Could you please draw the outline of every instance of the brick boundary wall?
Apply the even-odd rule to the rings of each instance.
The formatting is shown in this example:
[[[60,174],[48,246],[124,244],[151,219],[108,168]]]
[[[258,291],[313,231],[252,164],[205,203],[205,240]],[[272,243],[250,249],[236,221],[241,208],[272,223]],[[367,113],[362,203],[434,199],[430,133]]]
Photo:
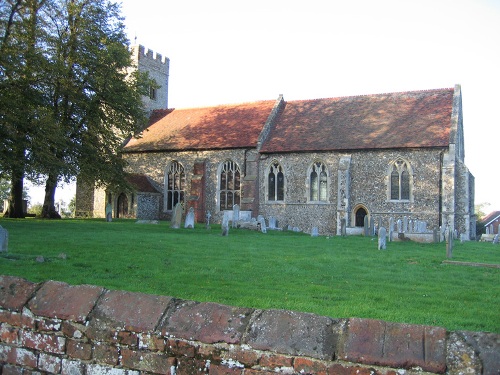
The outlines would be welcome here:
[[[78,375],[214,374],[262,375],[267,374],[353,374],[366,375],[389,374],[393,375],[434,373],[461,374],[500,374],[500,334],[462,331],[451,332],[439,327],[393,323],[377,320],[353,318],[337,319],[313,314],[281,310],[262,310],[182,300],[170,297],[104,289],[98,286],[84,285],[73,286],[55,281],[35,283],[14,276],[0,276],[0,368],[3,375],[53,374]]]

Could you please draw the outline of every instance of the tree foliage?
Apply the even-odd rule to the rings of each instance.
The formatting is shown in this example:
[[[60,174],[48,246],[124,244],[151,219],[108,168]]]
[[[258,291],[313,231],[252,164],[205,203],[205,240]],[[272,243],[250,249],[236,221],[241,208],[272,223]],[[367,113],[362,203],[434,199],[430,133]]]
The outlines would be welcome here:
[[[12,182],[11,199],[14,203],[12,216],[20,216],[15,203],[25,175],[34,180],[44,176],[46,184],[42,216],[55,217],[54,196],[58,182],[78,177],[101,184],[123,184],[123,162],[119,153],[122,140],[134,134],[137,124],[143,123],[145,114],[140,99],[150,83],[148,77],[137,73],[129,74],[132,62],[118,5],[107,0],[10,0],[0,6],[0,53],[0,126],[0,170],[7,172]]]

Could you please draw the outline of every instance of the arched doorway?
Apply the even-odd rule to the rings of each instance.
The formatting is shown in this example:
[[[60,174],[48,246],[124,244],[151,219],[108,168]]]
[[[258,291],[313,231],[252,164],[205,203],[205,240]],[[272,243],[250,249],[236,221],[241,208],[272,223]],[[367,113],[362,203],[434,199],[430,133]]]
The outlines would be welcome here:
[[[117,218],[121,217],[125,217],[128,216],[128,199],[125,193],[121,193],[118,197],[117,202]]]
[[[355,212],[355,226],[358,227],[364,227],[364,220],[367,215],[367,212],[365,208],[361,207],[359,207]]]

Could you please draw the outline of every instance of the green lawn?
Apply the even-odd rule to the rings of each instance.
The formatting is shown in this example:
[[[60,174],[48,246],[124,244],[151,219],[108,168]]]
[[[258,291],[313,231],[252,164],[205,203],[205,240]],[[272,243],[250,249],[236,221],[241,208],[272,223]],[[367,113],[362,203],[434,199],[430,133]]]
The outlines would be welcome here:
[[[107,223],[103,220],[74,220],[44,221],[32,219],[18,220],[0,219],[0,225],[9,230],[9,253],[0,254],[0,274],[20,276],[36,282],[52,279],[73,284],[94,284],[109,288],[172,296],[184,299],[216,302],[236,306],[285,309],[310,312],[335,318],[357,317],[381,319],[389,321],[442,326],[448,329],[500,332],[500,269],[441,264],[446,258],[445,244],[421,244],[410,242],[389,242],[386,251],[378,251],[376,239],[361,237],[318,237],[292,232],[269,232],[265,234],[244,230],[230,230],[229,237],[221,237],[220,225],[213,225],[210,231],[200,225],[193,229],[170,229],[168,223],[162,222],[158,225],[138,224],[130,220],[120,220]],[[456,241],[452,260],[485,263],[500,264],[500,245],[472,242],[462,244]],[[36,256],[44,256],[45,262],[36,262]]]

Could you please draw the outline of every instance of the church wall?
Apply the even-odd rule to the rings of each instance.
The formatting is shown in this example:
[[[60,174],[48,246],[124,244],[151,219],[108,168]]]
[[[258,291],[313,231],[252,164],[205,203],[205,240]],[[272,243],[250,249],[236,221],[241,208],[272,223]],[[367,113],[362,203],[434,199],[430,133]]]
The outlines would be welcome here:
[[[348,227],[354,227],[354,208],[361,206],[367,209],[369,217],[373,217],[375,221],[382,218],[382,225],[388,226],[390,217],[396,221],[406,216],[410,219],[425,220],[429,229],[439,226],[439,200],[440,150],[386,150],[384,151],[351,152],[350,177],[350,192],[348,202]],[[334,235],[337,231],[337,202],[339,161],[346,153],[300,153],[278,154],[261,158],[260,193],[260,206],[259,213],[266,217],[273,216],[277,218],[279,228],[288,225],[295,226],[306,232],[310,232],[313,227],[318,227],[320,235]],[[413,172],[413,180],[412,199],[408,202],[393,202],[388,199],[389,165],[399,157],[409,162]],[[315,160],[323,162],[328,170],[328,198],[326,203],[308,203],[309,186],[308,169]],[[267,201],[267,167],[276,159],[283,167],[285,176],[285,200],[281,203]]]
[[[205,151],[184,151],[164,153],[128,153],[123,155],[128,163],[127,171],[142,174],[146,174],[164,189],[164,185],[165,171],[170,162],[175,161],[181,163],[184,169],[186,179],[185,194],[185,211],[191,206],[189,200],[191,191],[191,182],[194,172],[194,166],[198,161],[206,159],[205,169],[205,209],[211,212],[212,215],[211,222],[221,222],[222,218],[222,213],[218,211],[217,200],[217,170],[220,164],[229,159],[234,160],[239,166],[243,177],[245,174],[245,150],[241,149],[235,150]],[[171,212],[164,212],[161,209],[160,218],[170,220],[171,216]]]

